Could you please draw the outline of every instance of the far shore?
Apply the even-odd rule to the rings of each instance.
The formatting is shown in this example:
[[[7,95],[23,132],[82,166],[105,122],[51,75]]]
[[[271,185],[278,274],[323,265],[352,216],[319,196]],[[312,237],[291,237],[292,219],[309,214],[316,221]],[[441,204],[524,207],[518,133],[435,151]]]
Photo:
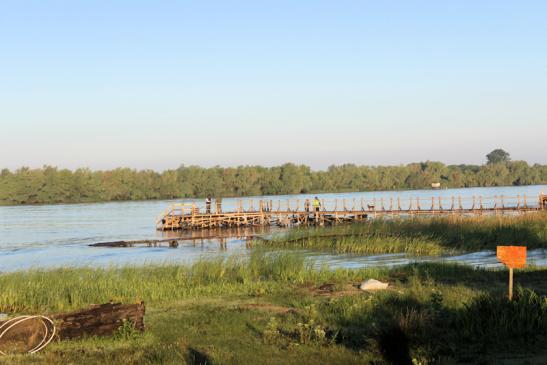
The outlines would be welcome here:
[[[524,188],[538,186],[544,186],[546,190],[543,192],[547,193],[547,182],[542,184],[518,185],[469,186],[457,187],[425,188],[386,190],[377,190],[357,191],[349,190],[303,192],[294,194],[284,195],[251,195],[247,196],[227,195],[220,197],[223,199],[275,199],[279,197],[299,196],[303,195],[311,197],[317,195],[354,194],[376,193],[413,192],[427,192],[438,193],[442,191],[461,189],[501,188],[516,188],[520,187]],[[164,202],[194,201],[201,202],[205,200],[205,196],[191,197],[158,198],[144,199],[137,199],[133,200],[129,199],[121,200],[97,200],[66,202],[30,203],[7,203],[0,200],[0,207],[40,206],[51,205],[60,206],[65,205],[104,204],[115,203]]]

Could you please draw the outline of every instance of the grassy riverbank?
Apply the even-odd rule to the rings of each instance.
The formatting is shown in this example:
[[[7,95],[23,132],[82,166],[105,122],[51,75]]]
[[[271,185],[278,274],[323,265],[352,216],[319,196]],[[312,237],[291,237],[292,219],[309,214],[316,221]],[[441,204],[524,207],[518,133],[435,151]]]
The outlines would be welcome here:
[[[495,250],[497,245],[525,245],[530,249],[547,247],[547,214],[543,212],[513,216],[483,216],[467,217],[455,216],[430,218],[422,217],[399,219],[374,219],[364,223],[317,228],[304,228],[289,231],[286,235],[276,237],[270,241],[265,241],[265,245],[272,247],[316,249],[342,253],[376,254],[383,253],[397,253],[404,252],[417,255],[432,255],[451,254],[468,251]]]
[[[19,313],[42,313],[66,311],[112,300],[131,302],[143,299],[147,305],[145,334],[125,332],[114,338],[95,338],[51,344],[39,355],[3,357],[1,363],[153,364],[207,363],[220,364],[314,364],[319,363],[352,364],[384,363],[412,359],[423,365],[441,360],[450,363],[481,360],[499,364],[502,359],[547,361],[543,345],[547,334],[547,285],[547,270],[532,268],[516,273],[518,299],[510,304],[505,298],[507,271],[477,270],[463,266],[440,264],[422,264],[390,269],[328,270],[313,270],[300,258],[288,255],[268,255],[256,250],[248,261],[236,260],[199,262],[191,266],[156,266],[113,269],[66,269],[0,274],[0,312]],[[367,277],[390,282],[389,290],[375,293],[362,293],[354,285]]]

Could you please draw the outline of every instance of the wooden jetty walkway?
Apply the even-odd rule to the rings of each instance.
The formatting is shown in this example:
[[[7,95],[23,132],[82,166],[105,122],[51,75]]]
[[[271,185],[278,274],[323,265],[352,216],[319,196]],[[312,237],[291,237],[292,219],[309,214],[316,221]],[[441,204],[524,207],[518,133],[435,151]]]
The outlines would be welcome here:
[[[455,214],[463,215],[519,213],[539,211],[547,209],[547,195],[542,194],[531,199],[524,194],[515,196],[493,196],[489,197],[477,196],[463,198],[459,196],[443,197],[413,197],[403,199],[399,197],[384,198],[367,200],[363,199],[334,199],[330,200],[320,199],[320,207],[316,210],[313,206],[313,199],[289,199],[285,200],[261,199],[238,200],[232,209],[223,210],[219,204],[206,208],[205,203],[191,203],[173,204],[157,218],[156,229],[164,231],[239,227],[317,225],[325,225],[361,221],[380,216],[446,215]]]

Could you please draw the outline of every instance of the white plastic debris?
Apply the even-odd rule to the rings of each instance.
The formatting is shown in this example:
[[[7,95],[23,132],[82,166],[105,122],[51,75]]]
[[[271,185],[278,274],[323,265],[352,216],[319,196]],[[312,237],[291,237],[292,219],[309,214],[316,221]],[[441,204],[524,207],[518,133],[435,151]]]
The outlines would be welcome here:
[[[359,286],[359,289],[366,291],[373,290],[380,290],[387,289],[389,283],[384,283],[374,279],[369,279],[361,282]]]

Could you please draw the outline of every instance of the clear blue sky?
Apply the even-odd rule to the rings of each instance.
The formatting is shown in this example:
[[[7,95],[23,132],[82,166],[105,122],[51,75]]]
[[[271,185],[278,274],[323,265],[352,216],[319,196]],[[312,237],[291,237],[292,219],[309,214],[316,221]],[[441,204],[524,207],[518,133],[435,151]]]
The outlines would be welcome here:
[[[347,162],[372,165],[438,160],[448,163],[483,163],[485,154],[497,147],[505,148],[514,158],[547,164],[547,1],[194,1],[4,1],[0,3],[0,167],[39,166],[46,164],[72,168],[82,166],[100,169],[124,166],[161,170],[182,164],[217,165],[304,163],[316,168]]]

